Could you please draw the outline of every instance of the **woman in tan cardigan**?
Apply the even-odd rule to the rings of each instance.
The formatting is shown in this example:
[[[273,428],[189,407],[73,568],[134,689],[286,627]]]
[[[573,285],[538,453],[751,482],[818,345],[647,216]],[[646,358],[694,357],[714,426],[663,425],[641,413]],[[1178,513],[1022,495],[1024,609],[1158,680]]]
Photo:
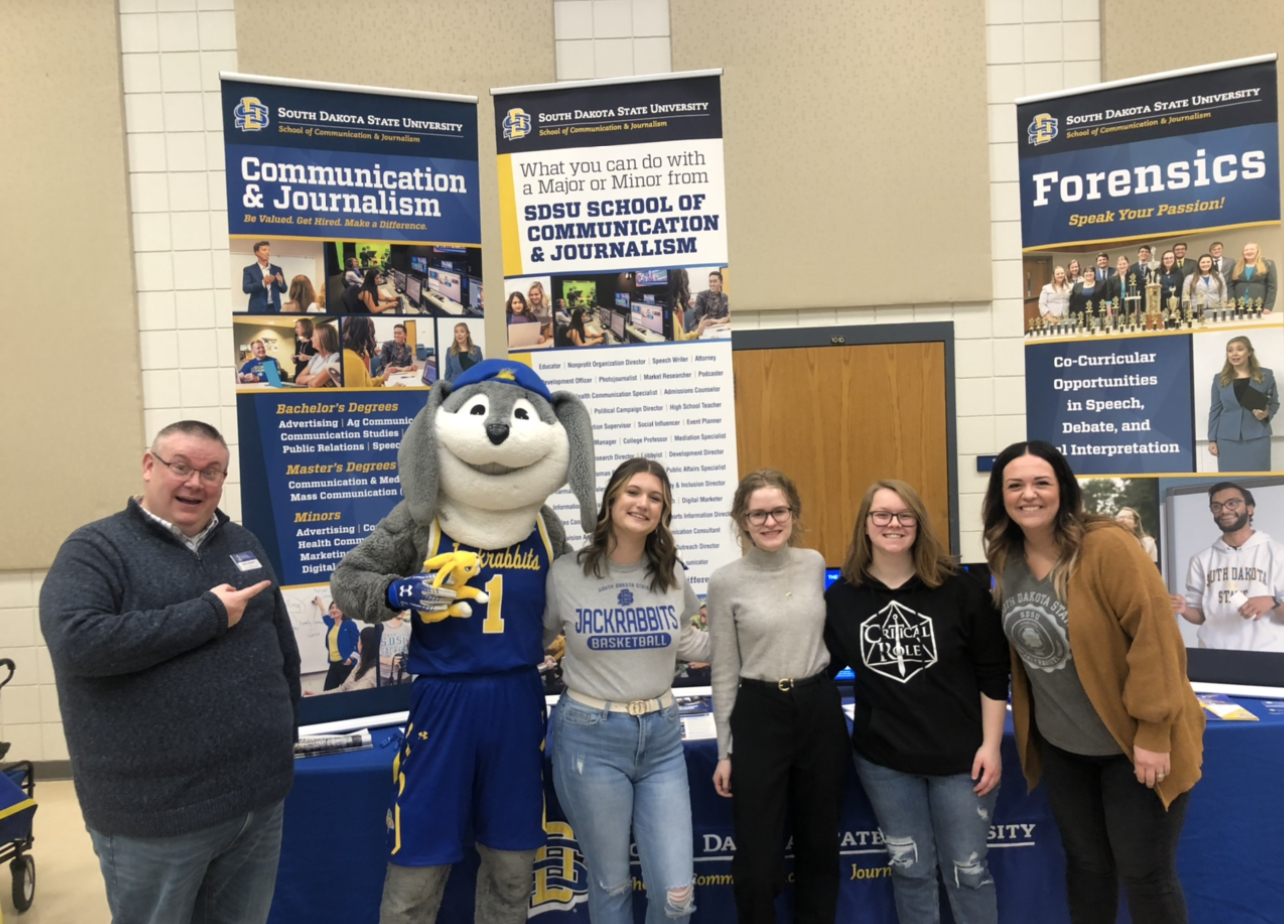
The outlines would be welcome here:
[[[1034,441],[1010,445],[995,461],[983,507],[987,554],[1007,636],[1012,645],[1012,704],[1019,754],[1031,789],[1043,772],[1067,857],[1067,891],[1073,924],[1104,924],[1115,920],[1119,879],[1123,881],[1135,924],[1185,924],[1186,904],[1176,872],[1176,851],[1190,790],[1201,775],[1203,717],[1185,674],[1185,650],[1159,573],[1132,536],[1109,519],[1084,513],[1081,490],[1065,458],[1049,443]]]

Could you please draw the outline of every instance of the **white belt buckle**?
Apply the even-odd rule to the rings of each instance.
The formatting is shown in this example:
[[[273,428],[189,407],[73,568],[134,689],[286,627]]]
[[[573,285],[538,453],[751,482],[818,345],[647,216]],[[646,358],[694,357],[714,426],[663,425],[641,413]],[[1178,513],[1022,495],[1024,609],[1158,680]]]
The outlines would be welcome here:
[[[636,717],[647,714],[649,710],[649,700],[629,701],[627,709],[629,715]]]

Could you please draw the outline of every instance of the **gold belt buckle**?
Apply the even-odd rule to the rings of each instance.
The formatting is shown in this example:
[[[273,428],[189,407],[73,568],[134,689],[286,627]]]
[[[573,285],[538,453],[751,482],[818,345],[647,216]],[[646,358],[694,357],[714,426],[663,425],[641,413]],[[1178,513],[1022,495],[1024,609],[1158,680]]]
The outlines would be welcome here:
[[[628,714],[635,717],[641,716],[647,714],[649,701],[645,700],[628,702]]]
[[[795,686],[793,678],[785,678],[778,681],[778,689],[783,692],[790,692]]]

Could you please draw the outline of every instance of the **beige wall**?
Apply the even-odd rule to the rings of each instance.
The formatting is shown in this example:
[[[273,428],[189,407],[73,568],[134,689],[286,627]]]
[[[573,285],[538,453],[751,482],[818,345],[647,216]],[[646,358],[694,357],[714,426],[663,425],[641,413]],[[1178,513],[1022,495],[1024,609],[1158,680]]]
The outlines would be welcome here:
[[[239,71],[247,73],[478,96],[482,234],[485,286],[488,293],[502,293],[502,255],[499,230],[493,111],[489,88],[554,82],[553,7],[549,0],[443,0],[429,4],[410,0],[377,0],[356,6],[337,0],[283,3],[278,0],[236,0],[236,22]],[[330,32],[365,33],[370,22],[371,41],[345,40],[321,50],[324,43],[282,41],[281,36],[299,35],[299,22],[326,23]],[[506,343],[503,315],[492,294],[486,315],[487,343]]]
[[[1136,22],[1154,21],[1155,6],[1138,0],[1109,0],[1102,4],[1102,80],[1107,82],[1159,72],[1279,52],[1284,38],[1284,3],[1279,0],[1245,0],[1226,10],[1229,15],[1220,19],[1219,28],[1201,29],[1198,41],[1177,43],[1137,40]],[[1240,257],[1240,240],[1251,239],[1259,242],[1266,257],[1277,262],[1284,258],[1284,236],[1278,226],[1253,230],[1254,234],[1237,233],[1233,242],[1230,231],[1222,235],[1201,235],[1201,242],[1216,238],[1225,241],[1227,255]],[[1196,0],[1165,0],[1163,15],[1171,22],[1196,23],[1209,17],[1209,4]],[[1280,121],[1280,150],[1284,151],[1284,120]]]
[[[0,164],[4,165],[4,202],[0,246],[8,265],[5,308],[7,387],[0,419],[0,470],[5,476],[0,496],[0,570],[44,568],[50,564],[59,545],[74,528],[120,509],[138,483],[143,444],[138,322],[136,316],[116,3],[111,0],[6,0],[0,38],[0,87],[4,87],[6,132],[0,133]]]
[[[985,5],[975,0],[800,0],[784,5],[775,0],[670,0],[673,70],[724,67],[723,98],[729,250],[736,275],[736,309],[755,310],[986,301],[992,296]]]

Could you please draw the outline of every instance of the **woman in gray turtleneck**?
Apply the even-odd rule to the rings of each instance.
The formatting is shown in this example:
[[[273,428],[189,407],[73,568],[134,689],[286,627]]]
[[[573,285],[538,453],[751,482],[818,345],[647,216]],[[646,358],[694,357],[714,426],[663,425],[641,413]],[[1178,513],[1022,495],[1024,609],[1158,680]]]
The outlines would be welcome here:
[[[780,472],[764,468],[745,477],[736,490],[732,513],[746,555],[714,572],[708,587],[708,618],[712,652],[712,684],[719,759],[713,782],[720,795],[733,798],[736,851],[731,864],[740,923],[776,922],[774,902],[784,885],[782,845],[787,811],[792,816],[795,857],[795,921],[811,924],[834,921],[839,887],[838,820],[847,765],[847,733],[839,695],[826,670],[829,658],[823,635],[826,613],[824,594],[825,563],[818,552],[792,546],[799,535],[800,498],[792,481]]]

